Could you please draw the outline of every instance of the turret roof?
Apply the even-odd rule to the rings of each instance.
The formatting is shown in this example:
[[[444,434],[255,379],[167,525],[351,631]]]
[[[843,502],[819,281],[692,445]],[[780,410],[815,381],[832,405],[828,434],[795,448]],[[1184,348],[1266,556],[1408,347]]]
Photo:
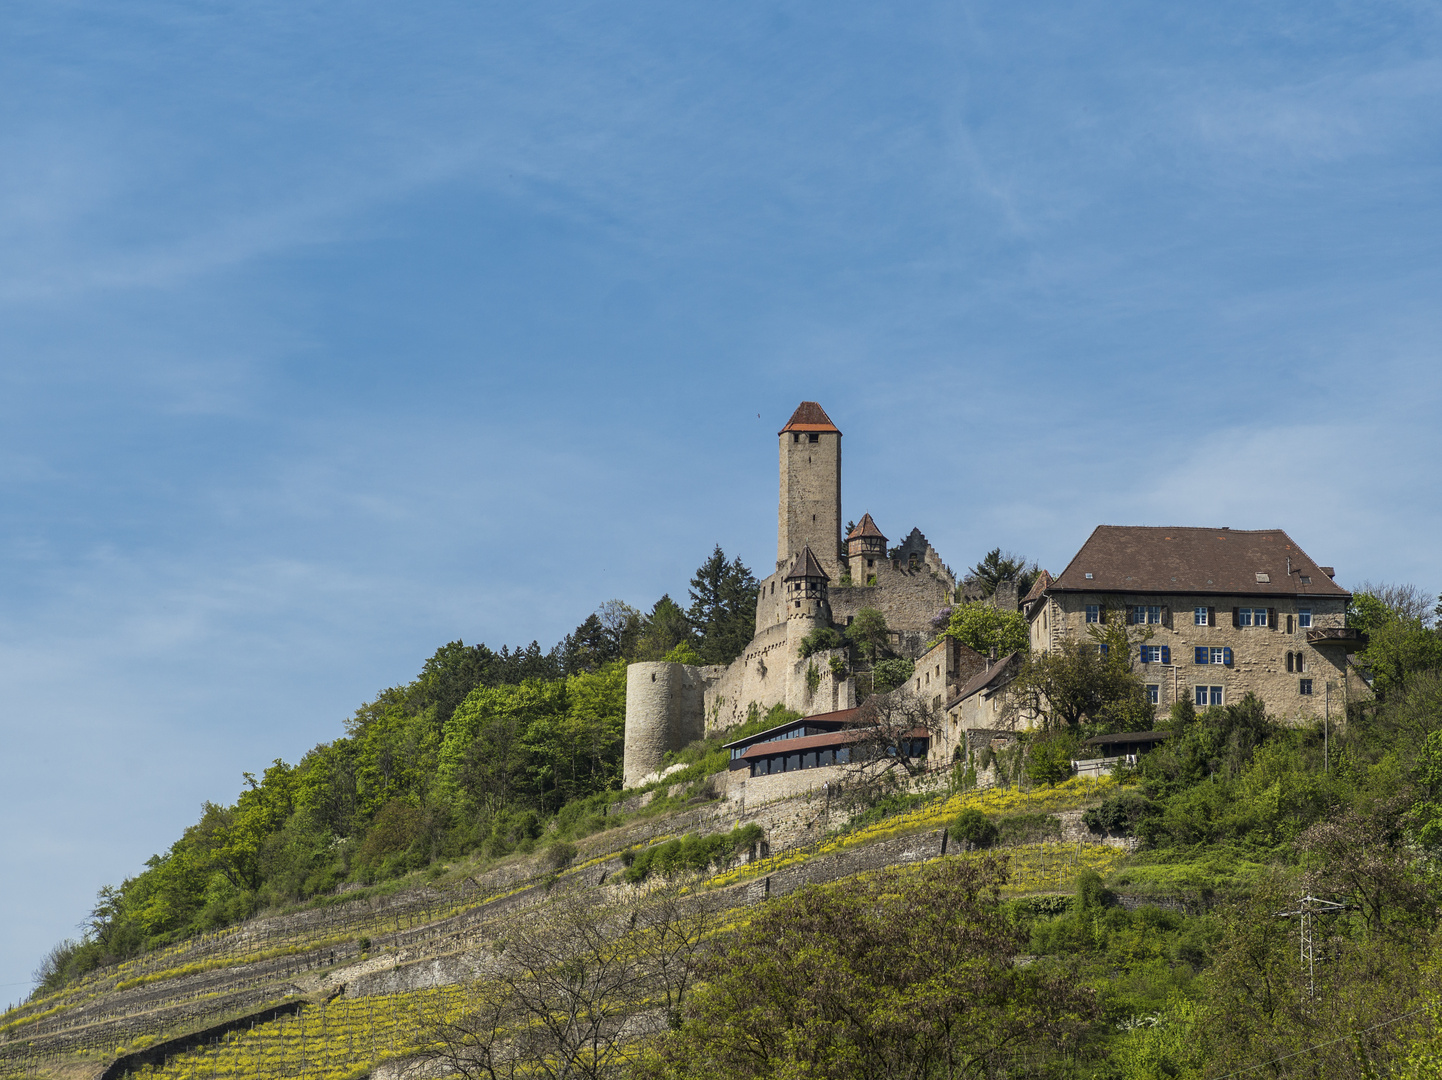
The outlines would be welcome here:
[[[868,512],[864,514],[862,519],[847,536],[847,540],[865,537],[876,537],[884,541],[887,539],[878,528]]]
[[[804,547],[797,557],[791,568],[784,577],[783,581],[798,579],[817,578],[829,581],[829,576],[820,566],[808,545]]]
[[[778,434],[783,434],[788,431],[823,432],[834,432],[839,435],[841,434],[818,403],[811,401],[803,401],[794,412],[790,420]]]

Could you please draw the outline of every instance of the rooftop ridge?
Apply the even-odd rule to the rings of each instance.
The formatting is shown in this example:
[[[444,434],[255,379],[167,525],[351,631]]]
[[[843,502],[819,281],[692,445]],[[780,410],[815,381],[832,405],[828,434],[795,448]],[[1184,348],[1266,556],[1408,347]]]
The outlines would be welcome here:
[[[786,425],[781,430],[778,435],[790,431],[823,432],[833,432],[841,434],[819,403],[812,401],[803,401],[797,408]]]

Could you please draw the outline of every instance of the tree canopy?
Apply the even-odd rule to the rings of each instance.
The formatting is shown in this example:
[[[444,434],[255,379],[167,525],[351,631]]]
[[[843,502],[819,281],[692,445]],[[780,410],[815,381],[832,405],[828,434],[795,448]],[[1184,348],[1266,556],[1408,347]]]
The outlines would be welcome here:
[[[998,657],[1015,652],[1026,652],[1029,646],[1029,629],[1026,619],[1018,612],[1001,610],[985,602],[963,603],[954,609],[942,636],[953,638],[984,656],[994,648]]]
[[[1086,638],[1064,636],[1055,649],[1027,654],[1007,691],[1008,708],[1016,721],[1034,723],[1047,732],[1086,730],[1090,734],[1151,729],[1154,709],[1147,699],[1145,686],[1133,669],[1134,642],[1149,636],[1146,631],[1129,628],[1118,619],[1110,618],[1103,624],[1091,627]]]
[[[707,664],[726,664],[739,655],[754,636],[758,583],[749,569],[738,558],[728,561],[719,543],[711,555],[698,569],[691,581],[690,593],[691,604],[686,616],[698,637],[697,650]]]
[[[975,565],[969,569],[969,574],[980,586],[985,596],[991,596],[1002,581],[1016,581],[1019,595],[1025,595],[1030,589],[1040,571],[1036,563],[1009,551],[1004,551],[999,547],[991,550]]]

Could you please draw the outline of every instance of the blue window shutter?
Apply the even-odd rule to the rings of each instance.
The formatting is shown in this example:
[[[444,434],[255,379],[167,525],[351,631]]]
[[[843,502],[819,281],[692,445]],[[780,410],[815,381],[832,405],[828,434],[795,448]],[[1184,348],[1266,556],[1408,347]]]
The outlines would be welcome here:
[[[1149,662],[1149,653],[1148,646],[1144,645],[1140,645],[1140,661],[1144,664]]]
[[[1100,643],[1099,648],[1100,654],[1105,658],[1108,654],[1109,647],[1107,643]]]
[[[1223,661],[1226,666],[1231,666],[1233,662],[1233,655],[1231,647],[1224,647],[1223,652]]]
[[[1170,651],[1168,646],[1161,646],[1161,663],[1165,665],[1170,665]]]
[[[1207,651],[1207,647],[1194,647],[1194,663],[1199,665],[1208,663]]]

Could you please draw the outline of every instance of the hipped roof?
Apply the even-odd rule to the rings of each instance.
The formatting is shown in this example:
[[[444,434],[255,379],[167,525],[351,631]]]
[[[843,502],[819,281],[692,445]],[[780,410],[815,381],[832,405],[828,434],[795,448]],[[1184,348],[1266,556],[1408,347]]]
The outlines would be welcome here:
[[[783,581],[797,579],[818,578],[829,581],[829,576],[820,566],[808,545],[804,547],[797,557],[791,568],[784,577]]]
[[[818,403],[811,401],[803,401],[794,412],[790,420],[778,434],[783,434],[788,431],[823,432],[833,432],[839,435],[841,434]]]
[[[848,535],[847,539],[867,537],[876,537],[884,541],[888,539],[881,532],[868,512],[864,514],[861,520]]]
[[[1046,592],[1193,593],[1269,596],[1311,596],[1350,597],[1281,529],[1253,530],[1181,527],[1113,526],[1098,526],[1063,572],[1047,587]],[[1301,584],[1302,576],[1310,577],[1310,584]]]

